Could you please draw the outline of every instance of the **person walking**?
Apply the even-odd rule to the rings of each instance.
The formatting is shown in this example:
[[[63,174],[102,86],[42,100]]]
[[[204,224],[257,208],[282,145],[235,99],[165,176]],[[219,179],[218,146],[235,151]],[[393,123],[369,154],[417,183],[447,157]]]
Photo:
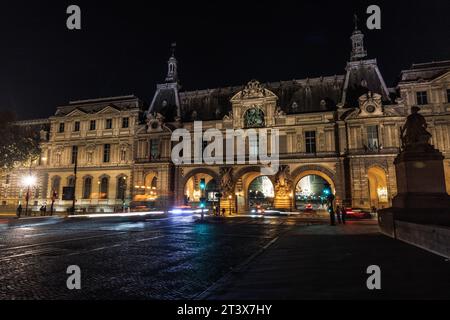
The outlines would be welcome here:
[[[16,211],[17,215],[17,216],[20,220],[22,213],[22,211],[23,209],[21,204],[20,203]]]
[[[341,208],[342,207],[338,206],[336,208],[336,213],[338,224],[342,224],[342,217],[341,212],[342,214],[341,209]]]
[[[345,225],[346,223],[347,216],[345,207],[343,206],[341,209],[341,219],[343,224]]]

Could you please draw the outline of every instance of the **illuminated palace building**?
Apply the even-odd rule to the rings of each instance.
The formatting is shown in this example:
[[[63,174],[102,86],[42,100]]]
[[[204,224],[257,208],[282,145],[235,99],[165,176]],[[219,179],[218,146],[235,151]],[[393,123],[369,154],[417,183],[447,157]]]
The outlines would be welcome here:
[[[30,203],[36,208],[45,204],[49,207],[54,196],[56,210],[61,212],[72,206],[72,201],[63,192],[75,184],[76,210],[92,212],[109,212],[122,210],[123,205],[132,207],[147,206],[161,208],[185,205],[198,206],[201,198],[208,198],[208,205],[213,205],[218,191],[222,193],[221,204],[228,212],[246,213],[258,205],[284,209],[300,209],[305,203],[318,201],[325,182],[329,183],[339,203],[361,208],[388,207],[397,191],[394,160],[401,146],[400,132],[411,107],[418,104],[427,120],[434,144],[446,156],[445,165],[447,187],[450,191],[450,61],[415,64],[408,70],[402,71],[399,82],[392,88],[386,85],[375,59],[368,59],[364,44],[364,35],[356,29],[351,37],[352,45],[351,57],[344,74],[261,84],[255,80],[240,86],[186,92],[181,90],[178,74],[178,64],[174,53],[168,63],[168,73],[164,83],[158,85],[152,101],[147,104],[134,96],[128,96],[72,102],[65,106],[58,107],[55,115],[46,120],[25,121],[17,124],[35,127],[42,135],[42,157],[30,166],[2,173],[0,199],[3,208],[14,208],[20,203],[24,204],[27,187],[23,179],[31,173],[37,180],[31,188]],[[203,121],[203,130],[213,128],[223,131],[230,129],[269,128],[280,130],[280,172],[273,176],[262,176],[259,165],[174,165],[171,158],[173,131],[178,128],[193,130],[194,121]],[[76,179],[74,173],[75,164],[77,168]]]

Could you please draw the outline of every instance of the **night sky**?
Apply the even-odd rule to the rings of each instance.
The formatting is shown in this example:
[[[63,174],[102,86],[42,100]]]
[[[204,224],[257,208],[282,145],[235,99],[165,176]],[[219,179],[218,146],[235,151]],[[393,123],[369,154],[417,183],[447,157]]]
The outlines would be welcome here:
[[[176,41],[181,83],[186,90],[192,90],[244,84],[254,78],[264,82],[343,74],[350,54],[350,36],[353,30],[353,16],[356,12],[362,21],[360,25],[366,36],[366,44],[370,58],[377,58],[388,86],[392,86],[401,70],[415,63],[450,59],[450,0],[404,1],[291,1],[251,2],[215,1],[184,1],[183,5],[173,1],[164,1],[167,5],[146,1],[46,1],[18,1],[3,2],[0,11],[0,110],[15,110],[20,119],[45,118],[55,113],[56,107],[74,100],[133,94],[150,103],[158,82],[164,82],[171,43]],[[366,8],[371,4],[379,4],[382,10],[382,31],[370,31],[365,28]],[[69,31],[66,27],[66,8],[71,4],[78,4],[82,10],[82,31]]]

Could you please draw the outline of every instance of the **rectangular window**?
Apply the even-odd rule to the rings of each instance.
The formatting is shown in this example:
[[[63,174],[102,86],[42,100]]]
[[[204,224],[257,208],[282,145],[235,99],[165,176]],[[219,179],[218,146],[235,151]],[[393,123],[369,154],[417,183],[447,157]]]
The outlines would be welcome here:
[[[107,130],[112,129],[113,123],[112,119],[106,119],[106,123],[105,128]]]
[[[425,91],[421,91],[416,93],[417,97],[417,104],[420,105],[427,105],[428,103],[428,99],[427,92]]]
[[[78,156],[78,146],[73,146],[72,148],[72,152],[71,163],[74,164],[77,162]]]
[[[316,153],[316,132],[314,131],[308,131],[306,132],[305,133],[306,152],[307,153]]]
[[[368,148],[371,150],[378,150],[380,146],[379,144],[378,127],[377,125],[373,126],[368,126],[367,128],[368,144]]]
[[[150,160],[159,159],[160,154],[159,149],[160,145],[160,141],[156,139],[151,139],[153,140],[150,140]]]
[[[78,121],[74,123],[74,132],[79,132],[80,130],[80,122]]]
[[[90,123],[90,131],[95,131],[96,129],[96,122],[95,120],[91,120]]]
[[[448,89],[446,90],[447,94],[447,103],[450,103],[450,89]]]
[[[60,123],[59,126],[59,133],[64,133],[65,131],[65,124],[64,123]]]
[[[123,118],[122,121],[122,128],[129,128],[129,118]]]
[[[110,161],[111,149],[111,145],[109,144],[105,144],[104,147],[103,162],[105,163],[109,163]]]

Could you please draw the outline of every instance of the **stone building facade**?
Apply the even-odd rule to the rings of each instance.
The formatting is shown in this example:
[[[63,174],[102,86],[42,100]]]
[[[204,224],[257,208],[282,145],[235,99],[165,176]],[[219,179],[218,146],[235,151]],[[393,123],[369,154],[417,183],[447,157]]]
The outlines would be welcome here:
[[[54,195],[58,210],[64,211],[72,202],[62,200],[63,187],[76,184],[77,209],[96,212],[121,210],[123,205],[150,203],[158,209],[198,202],[201,196],[200,184],[203,180],[211,191],[224,193],[220,204],[229,212],[247,213],[250,208],[249,198],[250,186],[255,179],[261,176],[261,166],[250,164],[219,165],[193,164],[174,165],[171,156],[173,146],[172,135],[176,129],[183,128],[193,132],[195,121],[202,121],[203,130],[214,129],[224,132],[228,129],[242,129],[244,137],[248,129],[277,129],[280,133],[280,171],[269,178],[274,188],[274,208],[288,209],[296,206],[296,191],[300,181],[307,176],[319,176],[331,185],[338,202],[357,207],[388,207],[397,193],[394,160],[401,147],[401,128],[412,106],[419,105],[428,122],[434,145],[445,155],[447,188],[450,192],[450,61],[416,64],[401,73],[400,81],[393,87],[386,86],[376,59],[369,59],[364,44],[364,35],[356,29],[351,37],[352,52],[344,74],[262,84],[255,80],[241,86],[185,92],[181,89],[178,73],[178,64],[174,53],[168,63],[168,73],[164,83],[158,85],[153,99],[148,106],[136,97],[130,96],[74,102],[59,108],[53,118],[39,123],[25,122],[21,125],[39,125],[43,137],[41,158],[30,167],[3,173],[0,195],[3,206],[16,206],[23,198],[23,189],[19,178],[31,172],[39,177],[39,189],[35,193],[36,204],[50,203]],[[251,146],[248,140],[244,148],[235,151],[239,154],[249,154]],[[208,142],[202,142],[201,149],[207,148]],[[76,182],[74,178],[75,164],[77,168]]]

